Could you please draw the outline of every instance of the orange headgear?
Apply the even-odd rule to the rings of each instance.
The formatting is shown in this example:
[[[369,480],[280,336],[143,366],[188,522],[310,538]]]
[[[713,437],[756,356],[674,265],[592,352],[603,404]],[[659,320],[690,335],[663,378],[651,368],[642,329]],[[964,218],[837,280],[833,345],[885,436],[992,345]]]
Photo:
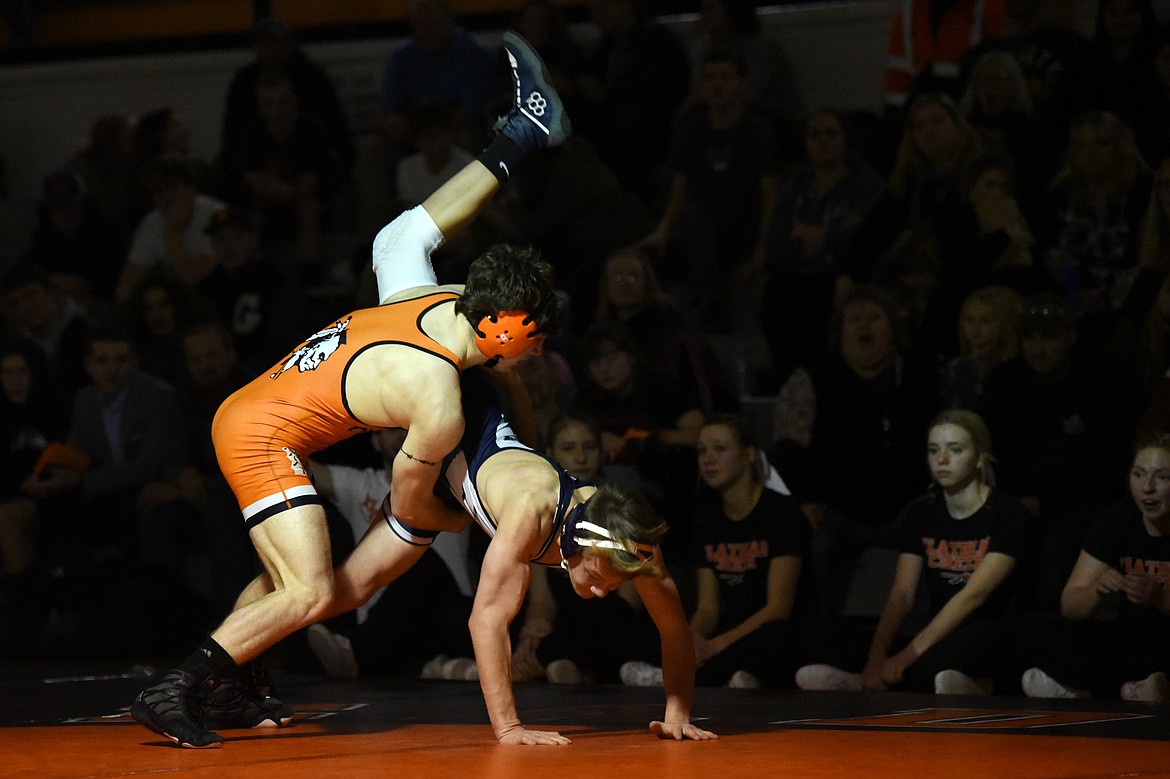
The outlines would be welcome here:
[[[475,329],[477,346],[481,352],[490,358],[496,359],[517,357],[533,346],[538,333],[538,326],[531,314],[518,310],[513,310],[487,315],[482,318]]]

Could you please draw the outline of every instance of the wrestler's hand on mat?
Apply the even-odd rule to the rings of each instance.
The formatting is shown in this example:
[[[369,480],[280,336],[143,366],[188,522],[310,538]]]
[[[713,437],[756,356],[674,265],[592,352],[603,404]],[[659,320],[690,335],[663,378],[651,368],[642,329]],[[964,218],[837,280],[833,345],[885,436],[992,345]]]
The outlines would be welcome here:
[[[498,738],[498,743],[513,745],[566,745],[572,743],[569,739],[556,732],[528,730],[522,727],[518,726],[508,731]]]
[[[649,726],[652,733],[660,739],[672,739],[677,741],[686,740],[713,740],[718,738],[717,734],[698,727],[689,722],[672,722],[652,721]]]

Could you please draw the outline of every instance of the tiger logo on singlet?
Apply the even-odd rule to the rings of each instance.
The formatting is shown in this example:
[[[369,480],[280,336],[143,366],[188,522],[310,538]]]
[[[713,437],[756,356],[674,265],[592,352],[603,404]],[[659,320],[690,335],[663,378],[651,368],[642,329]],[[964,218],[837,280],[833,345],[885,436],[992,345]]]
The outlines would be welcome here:
[[[276,379],[294,367],[302,374],[316,369],[342,346],[346,343],[346,331],[352,319],[351,315],[343,321],[339,320],[334,325],[324,328],[313,335],[302,345],[292,352],[279,369],[270,375],[270,379]]]

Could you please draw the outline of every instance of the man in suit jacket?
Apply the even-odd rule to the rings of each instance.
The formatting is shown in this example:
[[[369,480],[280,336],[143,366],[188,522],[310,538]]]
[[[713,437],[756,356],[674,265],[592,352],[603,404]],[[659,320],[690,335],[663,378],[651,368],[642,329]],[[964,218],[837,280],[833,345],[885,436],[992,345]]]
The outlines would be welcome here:
[[[190,547],[186,529],[191,526],[174,481],[189,458],[185,429],[173,388],[137,369],[133,345],[128,333],[116,327],[98,326],[90,334],[84,365],[92,383],[76,392],[67,443],[90,457],[90,467],[83,473],[62,469],[46,472],[37,487],[46,495],[76,491],[87,508],[73,529],[83,541],[121,556],[124,560],[158,572],[179,573],[182,569],[182,550]]]

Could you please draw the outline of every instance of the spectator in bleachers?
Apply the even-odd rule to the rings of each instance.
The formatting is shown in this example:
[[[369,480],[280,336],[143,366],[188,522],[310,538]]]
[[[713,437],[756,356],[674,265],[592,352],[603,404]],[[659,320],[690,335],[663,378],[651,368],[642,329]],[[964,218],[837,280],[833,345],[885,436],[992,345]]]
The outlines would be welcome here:
[[[87,143],[70,158],[66,166],[80,175],[85,184],[86,190],[98,209],[109,218],[113,219],[122,231],[129,235],[136,223],[132,212],[131,193],[133,162],[133,125],[128,117],[118,114],[107,114],[98,117],[90,126]]]
[[[223,207],[223,203],[197,189],[196,173],[190,160],[180,156],[163,156],[151,162],[147,178],[155,207],[142,218],[133,233],[130,249],[115,288],[115,300],[123,303],[151,270],[173,274],[186,284],[194,284],[209,273],[214,261],[209,241],[205,229],[214,213]]]
[[[411,145],[416,151],[400,159],[397,166],[396,190],[403,209],[410,208],[420,203],[473,158],[470,153],[455,143],[454,115],[450,108],[441,104],[422,104],[414,107],[408,117],[408,135]]]
[[[261,248],[258,229],[247,212],[237,207],[228,206],[215,213],[206,229],[210,238],[215,264],[210,273],[195,286],[196,292],[214,308],[218,317],[231,331],[234,345],[245,364],[258,371],[274,363],[295,346],[300,333],[320,323],[306,321],[303,289],[293,271]]]
[[[306,55],[296,39],[294,30],[281,19],[269,16],[257,20],[252,29],[253,59],[234,73],[227,89],[220,135],[220,149],[223,156],[232,157],[232,145],[240,139],[245,128],[260,118],[256,97],[258,84],[264,71],[277,69],[286,72],[302,109],[320,120],[324,126],[329,148],[337,150],[341,166],[347,170],[353,164],[354,150],[348,120],[332,79],[325,69]]]
[[[1158,51],[1158,33],[1159,21],[1151,0],[1098,0],[1093,31],[1091,55],[1087,64],[1086,89],[1091,108],[1124,116],[1136,99],[1150,87],[1156,77],[1153,63]]]
[[[191,288],[175,277],[164,273],[152,273],[143,278],[123,306],[123,321],[134,347],[136,368],[156,379],[161,380],[173,388],[181,381],[185,371],[182,340],[184,328],[207,316],[207,304]]]
[[[570,405],[575,395],[576,389],[570,363],[561,355],[545,345],[540,354],[534,355],[517,364],[513,370],[525,386],[527,401],[531,406],[532,421],[535,428],[533,440],[534,448],[544,449],[550,446],[549,440],[550,426],[554,420],[562,416]],[[519,418],[520,414],[514,411],[513,416]]]
[[[379,111],[375,132],[359,141],[355,180],[359,211],[358,230],[362,236],[372,236],[384,225],[398,198],[395,188],[397,163],[402,156],[414,150],[410,144],[408,118],[412,110],[421,104],[441,104],[453,111],[456,143],[470,151],[478,151],[483,145],[489,88],[490,63],[487,51],[475,36],[459,24],[448,0],[411,0],[409,8],[410,36],[388,56],[383,70],[379,95]]]
[[[62,444],[68,431],[69,415],[68,399],[53,383],[47,361],[36,345],[22,338],[10,338],[0,348],[0,655],[19,654],[29,649],[34,630],[48,615],[48,588],[45,580],[50,566],[58,562],[60,553],[69,543],[66,535],[56,530],[56,512],[71,507],[42,502],[31,493],[26,483],[37,480],[41,467],[63,467],[42,465],[40,461],[50,444]]]
[[[943,365],[940,380],[941,401],[945,409],[975,409],[987,375],[994,366],[1017,356],[1020,347],[1019,322],[1023,305],[1023,297],[1011,288],[999,286],[985,286],[972,291],[964,301],[958,317],[958,333],[959,353]]]
[[[904,129],[888,186],[895,197],[901,200],[905,208],[907,226],[933,228],[940,209],[957,195],[962,167],[982,148],[978,134],[961,114],[953,99],[943,93],[926,93],[915,98],[908,107]]]
[[[964,83],[968,80],[971,68],[990,50],[1008,51],[1020,65],[1030,92],[1035,110],[1053,132],[1061,135],[1073,119],[1089,107],[1085,90],[1091,45],[1087,38],[1071,26],[1051,17],[1051,7],[1040,0],[1005,0],[1006,20],[1002,34],[986,38],[968,53],[964,61]],[[1054,153],[1061,154],[1066,140],[1060,137]]]
[[[470,148],[478,148],[484,129],[482,125],[486,115],[489,62],[486,50],[476,37],[459,25],[448,0],[412,0],[409,13],[411,34],[408,40],[392,53],[386,63],[381,88],[381,131],[394,143],[408,146],[408,118],[411,111],[420,104],[437,103],[446,105],[454,112],[456,131],[460,144]]]
[[[600,427],[605,461],[634,467],[658,492],[680,504],[662,506],[665,516],[680,516],[673,511],[687,506],[686,496],[694,482],[695,468],[693,449],[703,414],[692,383],[656,374],[648,368],[645,358],[627,328],[617,322],[607,322],[590,327],[580,338],[579,356],[584,368],[579,375],[578,392],[572,408],[592,416]],[[672,534],[664,543],[673,549],[686,549],[686,529],[681,522],[672,522]]]
[[[79,304],[53,287],[46,272],[34,266],[22,264],[8,270],[0,284],[0,289],[3,293],[5,320],[10,333],[22,335],[32,340],[48,359],[54,384],[69,398],[89,381],[84,367],[85,345],[92,325]]]
[[[908,106],[894,163],[885,192],[870,211],[865,221],[853,235],[849,251],[855,256],[850,262],[862,268],[877,259],[905,229],[933,230],[961,197],[961,174],[967,164],[981,149],[980,137],[962,115],[953,99],[943,93],[932,92],[918,95]]]
[[[957,317],[957,307],[950,317],[940,311],[944,268],[944,261],[935,232],[925,229],[906,229],[878,259],[871,273],[870,282],[885,289],[894,296],[902,326],[907,338],[907,344],[902,351],[902,355],[913,362],[937,365],[957,351],[952,324]]]
[[[172,156],[190,158],[191,129],[170,107],[154,109],[136,118],[134,125],[133,145],[136,158],[147,164],[161,156]]]
[[[1065,130],[1048,126],[1034,111],[1031,94],[1020,65],[1009,51],[992,48],[975,63],[959,103],[960,110],[974,129],[979,133],[984,148],[998,151],[1008,158],[1015,172],[1018,194],[1026,210],[1034,209],[1046,184],[1057,171]]]
[[[506,199],[502,205],[517,235],[537,246],[556,270],[558,283],[570,297],[572,329],[583,330],[592,322],[598,303],[598,282],[604,258],[621,247],[632,245],[653,229],[655,222],[641,199],[625,187],[599,156],[597,148],[576,133],[561,145],[532,155],[512,179],[514,197]]]
[[[408,134],[413,152],[407,153],[398,161],[396,179],[397,203],[390,216],[418,205],[475,157],[456,142],[454,112],[447,106],[440,103],[414,105],[408,117]],[[493,242],[494,229],[505,220],[495,202],[489,202],[470,225],[440,247],[431,257],[440,283],[460,283],[466,276],[467,266],[483,248]]]
[[[135,224],[156,205],[153,200],[155,182],[153,178],[155,162],[161,158],[174,158],[188,161],[191,180],[199,191],[210,191],[213,187],[210,165],[192,156],[190,147],[191,133],[190,127],[170,107],[163,107],[143,114],[134,120],[132,146],[133,152],[132,169],[133,173],[132,192]]]
[[[940,264],[939,286],[928,318],[928,328],[933,328],[944,360],[958,353],[953,324],[957,321],[964,299],[977,288],[992,285],[1007,286],[1025,295],[1052,289],[1052,284],[1036,258],[1034,250],[1035,238],[1028,220],[1017,199],[1013,166],[1002,152],[995,150],[974,155],[962,172],[958,197],[948,203],[932,232],[938,239]]]
[[[781,187],[766,238],[766,280],[761,318],[762,330],[768,344],[776,384],[781,386],[798,366],[806,367],[820,360],[828,348],[829,321],[836,302],[852,285],[856,271],[847,266],[846,248],[852,231],[859,226],[884,189],[882,179],[858,153],[843,113],[821,108],[808,117],[804,127],[805,159]]]
[[[781,159],[797,158],[800,154],[800,122],[805,110],[791,62],[775,37],[762,30],[756,2],[752,0],[698,0],[699,16],[696,36],[690,48],[692,90],[683,109],[703,103],[700,88],[707,54],[714,51],[723,51],[735,54],[745,65],[744,99],[748,109],[771,121],[778,138]]]
[[[962,172],[962,199],[954,204],[956,208],[938,227],[945,253],[949,256],[948,269],[955,271],[961,288],[964,279],[968,286],[983,281],[1009,286],[1027,295],[1051,288],[1051,280],[1041,266],[1035,250],[1036,239],[1031,226],[1029,214],[1022,208],[1017,193],[1017,177],[1014,165],[997,151],[977,154]]]
[[[95,327],[89,338],[84,365],[93,382],[76,394],[66,443],[88,456],[91,466],[82,474],[63,469],[35,482],[35,497],[46,498],[70,493],[79,488],[87,510],[71,522],[70,529],[93,549],[102,549],[121,563],[125,572],[142,571],[171,586],[183,583],[184,563],[191,548],[193,521],[183,506],[176,479],[189,458],[185,430],[174,390],[137,369],[132,341],[126,331],[110,326]]]
[[[1031,698],[1080,698],[1097,697],[1156,703],[1170,702],[1170,666],[1165,649],[1170,638],[1170,500],[1170,435],[1157,432],[1137,445],[1129,472],[1129,494],[1098,512],[1079,546],[1079,554],[1060,594],[1059,612],[1029,615],[1020,623],[1020,653],[1027,669],[1022,676],[1022,689]],[[1108,475],[1115,479],[1120,469],[1115,462]]]
[[[1115,497],[1116,484],[1110,476],[1124,459],[1136,424],[1140,402],[1134,389],[1123,384],[1124,376],[1107,356],[1078,343],[1079,326],[1067,302],[1054,293],[1045,293],[1026,299],[1020,322],[1021,356],[996,365],[988,374],[977,407],[996,440],[1003,488],[1020,499],[1039,520],[1040,536],[1033,599],[1037,608],[1052,608],[1076,556],[1076,549],[1087,522],[1094,512]]]
[[[745,311],[760,305],[747,290],[757,289],[764,262],[764,235],[774,207],[778,185],[777,144],[775,133],[766,121],[747,110],[743,91],[746,75],[742,59],[728,52],[712,51],[706,55],[701,84],[702,103],[675,124],[669,161],[670,187],[657,228],[642,242],[664,258],[663,265],[682,268],[686,301],[697,310],[707,332],[746,332]]]
[[[626,327],[616,322],[605,322],[596,325],[582,336],[581,356],[588,370],[579,387],[577,402],[579,408],[589,411],[599,421],[607,462],[637,461],[639,448],[661,444],[677,446],[693,446],[702,417],[693,388],[687,383],[657,374],[648,368],[645,357]]]
[[[89,196],[83,179],[70,169],[61,169],[50,174],[43,180],[38,210],[38,219],[24,261],[46,272],[55,289],[77,301],[89,314],[98,313],[113,301],[114,286],[124,262],[129,243],[127,232]]]
[[[1081,337],[1103,347],[1111,334],[1117,312],[1128,293],[1137,270],[1142,221],[1152,190],[1153,176],[1135,144],[1131,130],[1114,113],[1090,112],[1077,119],[1070,128],[1068,159],[1052,181],[1049,194],[1035,223],[1037,248],[1053,281],[1082,317]]]
[[[321,119],[302,108],[287,71],[266,70],[260,75],[255,94],[258,116],[242,130],[220,162],[225,183],[224,191],[230,201],[246,208],[259,227],[262,246],[279,255],[295,258],[295,268],[309,280],[321,277],[333,259],[323,255],[322,237],[338,219],[336,197],[349,173],[342,156],[345,149],[336,147]]]
[[[657,211],[666,189],[666,165],[672,122],[689,89],[689,68],[685,50],[674,32],[653,19],[644,0],[596,0],[589,4],[590,17],[602,36],[588,56],[584,74],[578,85],[582,100],[573,121],[576,129],[593,143],[624,187],[639,196],[650,210]]]
[[[775,430],[782,431],[773,442],[773,461],[814,528],[812,561],[822,613],[839,613],[857,560],[869,546],[890,547],[893,542],[889,527],[901,507],[919,492],[921,479],[921,437],[939,405],[937,368],[910,360],[904,323],[893,297],[883,289],[865,283],[848,292],[835,310],[830,329],[831,351],[822,362],[794,372],[787,383],[804,388],[802,393],[791,393],[783,404],[778,403]],[[797,434],[807,431],[803,441],[779,437]],[[796,411],[804,421],[792,421],[785,417]]]
[[[804,666],[796,674],[797,685],[806,690],[907,690],[945,694],[985,695],[1013,690],[1020,671],[1014,656],[1011,626],[1020,604],[1022,576],[1028,564],[1031,518],[1024,506],[996,485],[990,435],[980,416],[966,409],[943,412],[928,426],[927,460],[932,482],[927,493],[904,506],[898,521],[898,561],[891,588],[865,655],[865,643],[826,641],[819,651],[828,664]],[[920,584],[925,587],[928,614],[923,625],[914,624],[913,613]],[[862,667],[860,673],[842,669]]]
[[[620,322],[633,338],[651,371],[693,387],[698,396],[700,407],[705,414],[718,410],[733,410],[738,403],[721,366],[706,339],[707,331],[699,329],[662,288],[653,265],[645,252],[635,247],[626,247],[612,252],[606,257],[599,280],[599,304],[595,323]]]
[[[697,683],[733,687],[792,687],[794,670],[801,664],[801,622],[815,611],[815,597],[808,562],[811,530],[794,499],[767,489],[755,433],[745,418],[731,415],[708,416],[700,430],[697,451],[701,486],[699,502],[696,507],[698,587],[696,606],[690,624],[696,635]]]

